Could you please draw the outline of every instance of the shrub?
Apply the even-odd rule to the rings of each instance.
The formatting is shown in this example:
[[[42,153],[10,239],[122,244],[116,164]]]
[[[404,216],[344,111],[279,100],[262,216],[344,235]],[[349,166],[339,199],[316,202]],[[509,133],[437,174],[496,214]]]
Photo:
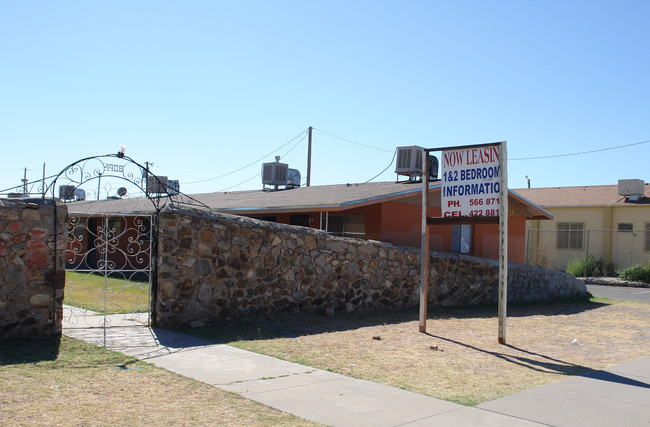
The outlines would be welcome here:
[[[577,277],[589,277],[593,276],[596,269],[596,262],[593,255],[588,255],[586,259],[586,275],[585,272],[585,256],[577,256],[569,261],[565,272],[571,273]]]
[[[624,280],[650,283],[650,266],[634,265],[623,270],[620,275],[620,278]]]

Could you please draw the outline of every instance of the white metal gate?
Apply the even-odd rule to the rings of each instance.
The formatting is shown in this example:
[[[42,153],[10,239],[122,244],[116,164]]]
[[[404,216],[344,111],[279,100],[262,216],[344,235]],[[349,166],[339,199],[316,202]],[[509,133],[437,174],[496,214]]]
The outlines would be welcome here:
[[[152,247],[154,236],[154,216],[148,215],[102,214],[103,215],[73,216],[69,218],[68,226],[66,256],[66,274],[63,327],[72,328],[83,328],[119,326],[146,325],[151,324],[152,264],[153,260]]]

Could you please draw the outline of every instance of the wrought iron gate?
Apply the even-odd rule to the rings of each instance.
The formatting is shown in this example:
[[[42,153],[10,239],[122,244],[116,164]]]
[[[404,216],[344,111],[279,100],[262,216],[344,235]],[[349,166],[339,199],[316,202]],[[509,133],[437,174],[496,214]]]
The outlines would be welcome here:
[[[53,250],[57,254],[57,245],[65,244],[66,282],[64,292],[62,325],[67,328],[103,328],[106,341],[106,328],[112,326],[150,325],[155,317],[155,301],[158,216],[163,208],[173,209],[183,206],[209,211],[207,205],[180,191],[178,182],[150,173],[149,163],[140,164],[124,154],[127,147],[121,146],[119,153],[86,157],[73,162],[56,175],[28,185],[26,179],[23,185],[3,190],[9,195],[28,197],[36,190],[43,199],[50,197],[59,201],[54,204],[54,236],[60,235],[57,230],[57,215],[63,215],[64,210],[56,208],[63,202],[68,206],[68,225],[66,242],[53,238]],[[52,309],[52,318],[59,319],[55,302]],[[110,201],[120,204],[112,209],[106,208]],[[54,293],[60,287],[54,274]],[[90,201],[101,202],[88,208]]]
[[[103,215],[71,216],[68,222],[66,258],[66,277],[64,307],[64,327],[77,328],[143,325],[150,325],[151,317],[153,266],[154,255],[153,248],[156,218],[152,215],[101,214]]]

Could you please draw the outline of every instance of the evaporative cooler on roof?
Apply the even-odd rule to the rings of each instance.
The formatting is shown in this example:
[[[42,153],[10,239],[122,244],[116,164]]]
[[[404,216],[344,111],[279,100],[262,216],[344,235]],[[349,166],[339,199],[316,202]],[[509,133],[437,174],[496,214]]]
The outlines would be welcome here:
[[[410,177],[409,180],[416,180],[422,177],[423,171],[424,148],[419,146],[401,146],[397,148],[397,160],[395,172],[398,175]],[[438,173],[438,159],[434,156],[430,155],[429,172],[429,179],[437,179]]]

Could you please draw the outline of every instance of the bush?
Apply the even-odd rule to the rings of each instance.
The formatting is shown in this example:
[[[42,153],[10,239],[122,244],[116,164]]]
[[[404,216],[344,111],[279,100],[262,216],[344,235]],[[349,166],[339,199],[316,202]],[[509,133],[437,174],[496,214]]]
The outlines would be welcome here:
[[[601,277],[605,276],[609,277],[613,277],[617,276],[616,267],[612,264],[605,264],[605,261],[601,258],[596,261],[592,254],[588,255],[586,260],[587,266],[586,277]],[[577,256],[568,262],[566,272],[570,273],[578,277],[585,277],[585,256]]]
[[[642,282],[650,283],[650,266],[634,265],[623,270],[620,274],[621,279],[629,281]]]
[[[567,265],[566,272],[570,273],[577,277],[589,277],[593,276],[596,268],[596,262],[593,255],[588,255],[586,259],[586,275],[585,272],[585,258],[583,255],[582,257],[578,256],[570,260]]]

